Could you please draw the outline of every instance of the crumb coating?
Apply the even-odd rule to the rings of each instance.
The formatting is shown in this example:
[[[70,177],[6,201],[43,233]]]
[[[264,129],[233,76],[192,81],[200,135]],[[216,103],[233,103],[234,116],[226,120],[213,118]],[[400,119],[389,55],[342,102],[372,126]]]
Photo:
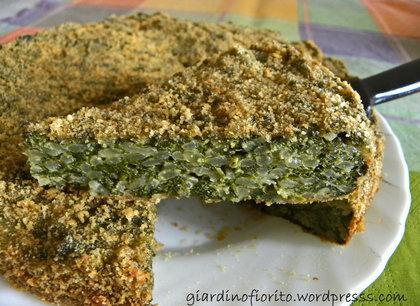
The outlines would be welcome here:
[[[262,137],[268,140],[278,137],[294,138],[315,131],[322,135],[343,133],[347,136],[359,139],[362,145],[369,150],[373,139],[373,133],[358,95],[347,82],[342,81],[320,63],[299,51],[289,44],[271,40],[265,40],[249,48],[238,46],[218,56],[205,60],[201,65],[191,67],[177,74],[161,85],[152,85],[144,92],[131,98],[127,97],[105,109],[95,108],[85,108],[67,117],[53,118],[31,126],[31,132],[42,134],[54,139],[78,138],[143,140],[152,137],[160,137],[169,139],[203,137],[238,138]]]
[[[313,41],[298,41],[296,42],[292,42],[292,45],[301,52],[302,52],[310,56],[315,60],[321,63],[342,80],[345,81],[352,81],[355,77],[349,74],[343,62],[335,58],[326,57],[323,53]]]
[[[151,301],[153,279],[151,262],[154,251],[153,233],[155,220],[155,205],[159,199],[136,199],[128,197],[92,197],[85,193],[66,193],[53,189],[46,190],[29,182],[19,185],[0,182],[0,254],[1,258],[0,271],[8,280],[18,287],[22,287],[47,301],[63,305],[149,305]]]

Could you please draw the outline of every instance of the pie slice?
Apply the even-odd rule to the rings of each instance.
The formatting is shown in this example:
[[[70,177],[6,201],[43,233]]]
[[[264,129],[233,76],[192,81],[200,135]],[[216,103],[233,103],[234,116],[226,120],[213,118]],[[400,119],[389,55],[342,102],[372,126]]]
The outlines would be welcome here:
[[[84,303],[98,305],[130,304],[135,305],[150,305],[152,282],[151,262],[153,254],[153,227],[155,219],[155,198],[139,199],[125,196],[92,197],[88,193],[41,188],[32,181],[25,165],[26,158],[22,150],[24,132],[29,121],[37,121],[52,115],[64,115],[87,105],[99,105],[138,91],[148,83],[159,81],[188,66],[200,61],[206,52],[215,52],[236,41],[251,39],[256,35],[278,35],[269,31],[242,30],[233,26],[195,24],[184,22],[159,14],[148,16],[140,14],[132,16],[112,18],[100,23],[84,25],[68,24],[44,32],[32,37],[25,36],[14,42],[0,47],[0,252],[1,256],[0,273],[16,287],[35,293],[44,300],[60,304],[80,305]],[[79,220],[79,215],[86,219],[84,223]],[[159,52],[161,56],[156,58],[155,52]],[[111,218],[104,218],[105,214],[110,214]]]
[[[374,163],[376,151],[375,134],[371,121],[366,117],[358,95],[349,86],[314,59],[300,52],[288,43],[269,40],[248,48],[237,47],[177,74],[159,86],[152,85],[140,95],[120,100],[106,108],[85,108],[71,115],[59,118],[55,117],[31,126],[27,149],[32,174],[41,185],[58,187],[73,186],[89,190],[93,194],[130,194],[143,197],[158,194],[175,197],[197,196],[208,202],[226,200],[235,202],[251,200],[268,204],[275,203],[303,204],[347,199],[358,187]]]

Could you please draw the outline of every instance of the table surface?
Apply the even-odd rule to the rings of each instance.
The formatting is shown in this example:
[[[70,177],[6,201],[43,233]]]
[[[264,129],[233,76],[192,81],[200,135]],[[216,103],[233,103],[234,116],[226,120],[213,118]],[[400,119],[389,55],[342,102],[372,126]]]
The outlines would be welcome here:
[[[242,25],[272,29],[281,32],[283,37],[291,40],[310,39],[315,41],[326,54],[342,59],[347,65],[352,73],[361,77],[365,77],[397,65],[420,57],[420,2],[404,0],[234,0],[91,0],[0,0],[0,44],[10,41],[21,35],[34,33],[65,22],[89,22],[101,20],[112,14],[128,14],[138,11],[149,13],[157,11],[162,11],[179,18],[220,22],[230,21]],[[414,95],[378,107],[401,141],[410,172],[412,206],[407,222],[404,238],[382,274],[364,293],[376,295],[390,293],[404,295],[408,301],[403,305],[415,305],[420,299],[420,251],[416,237],[419,233],[420,207],[420,95]]]

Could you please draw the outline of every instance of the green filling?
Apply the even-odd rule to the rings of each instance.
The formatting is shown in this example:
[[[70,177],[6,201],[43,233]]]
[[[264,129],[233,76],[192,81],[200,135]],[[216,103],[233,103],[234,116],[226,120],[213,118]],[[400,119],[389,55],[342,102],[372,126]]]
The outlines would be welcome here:
[[[250,199],[267,202],[320,201],[349,193],[355,188],[357,178],[365,173],[364,161],[353,139],[338,137],[329,139],[316,135],[298,138],[295,142],[278,139],[268,142],[260,138],[246,139],[194,139],[173,141],[159,138],[151,139],[142,143],[123,140],[97,142],[92,140],[80,141],[63,140],[55,142],[38,135],[31,135],[28,142],[29,147],[27,151],[32,175],[43,185],[55,186],[60,188],[69,185],[89,189],[92,194],[132,194],[140,196],[150,196],[154,194],[164,194],[175,197],[185,197],[196,196],[210,202],[224,200],[237,202]]]

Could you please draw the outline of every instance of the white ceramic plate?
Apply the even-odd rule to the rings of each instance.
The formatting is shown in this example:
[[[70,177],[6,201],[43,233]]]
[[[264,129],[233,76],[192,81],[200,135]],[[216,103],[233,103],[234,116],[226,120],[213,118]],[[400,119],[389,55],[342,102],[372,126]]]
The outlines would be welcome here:
[[[360,234],[356,234],[348,246],[344,247],[334,245],[304,232],[298,227],[280,218],[265,215],[257,211],[236,205],[225,203],[205,207],[193,199],[180,201],[170,200],[159,204],[159,219],[156,231],[156,238],[165,245],[154,261],[155,282],[154,301],[161,306],[198,305],[280,305],[262,294],[283,294],[282,299],[292,299],[287,305],[308,305],[304,301],[294,301],[298,296],[308,293],[359,294],[379,276],[402,237],[410,204],[409,182],[408,171],[399,142],[385,120],[381,117],[381,125],[386,137],[386,145],[384,163],[384,179],[374,203],[367,213],[366,220],[366,231]],[[31,306],[45,305],[26,294],[14,290],[2,281],[0,285],[0,306]],[[259,290],[260,299],[266,297],[265,302],[257,302],[255,298],[250,298],[253,289]],[[244,302],[231,302],[226,300],[226,295],[237,294]],[[212,302],[198,301],[197,297],[210,300],[210,294],[214,294]],[[319,305],[332,305],[331,300],[314,304]],[[333,305],[347,305],[351,303],[343,301]],[[316,297],[308,294],[307,299]]]

